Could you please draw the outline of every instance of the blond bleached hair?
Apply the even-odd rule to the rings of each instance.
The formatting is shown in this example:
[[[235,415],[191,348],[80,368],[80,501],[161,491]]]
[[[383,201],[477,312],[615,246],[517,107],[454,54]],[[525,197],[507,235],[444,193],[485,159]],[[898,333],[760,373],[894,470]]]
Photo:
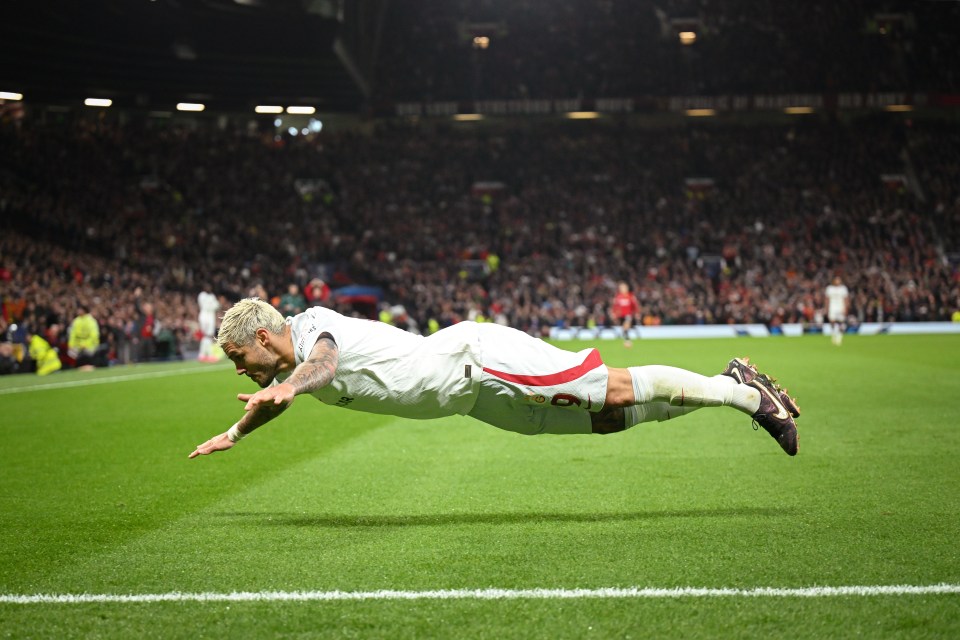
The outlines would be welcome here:
[[[285,317],[270,304],[257,298],[249,298],[238,301],[223,316],[217,338],[218,345],[224,349],[229,343],[241,348],[253,342],[257,329],[263,328],[275,335],[282,335],[285,323]]]

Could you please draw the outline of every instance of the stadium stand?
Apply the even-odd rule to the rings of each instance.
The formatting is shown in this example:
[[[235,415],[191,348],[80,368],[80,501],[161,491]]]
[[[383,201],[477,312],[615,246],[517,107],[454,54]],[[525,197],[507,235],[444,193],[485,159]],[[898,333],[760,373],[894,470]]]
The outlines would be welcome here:
[[[25,111],[19,102],[0,104],[0,289],[4,334],[22,343],[27,328],[63,343],[63,329],[83,302],[97,319],[113,362],[184,357],[197,343],[196,293],[207,284],[230,301],[254,293],[277,303],[292,284],[307,293],[323,282],[322,303],[369,317],[402,318],[404,326],[425,331],[466,318],[498,321],[541,335],[554,326],[605,326],[616,281],[629,281],[642,304],[646,324],[751,323],[820,325],[825,284],[838,273],[852,290],[855,322],[947,320],[960,308],[960,134],[950,105],[960,87],[960,4],[935,2],[766,3],[758,0],[535,3],[401,1],[389,3],[373,69],[365,113],[387,113],[398,102],[629,97],[643,111],[643,97],[737,94],[921,92],[940,112],[930,115],[828,110],[788,121],[759,114],[704,123],[636,114],[583,123],[553,118],[510,118],[465,128],[441,118],[382,118],[355,129],[291,136],[261,118],[211,116],[190,121],[56,109]],[[203,20],[264,10],[213,2],[203,10]],[[688,28],[698,33],[696,47],[680,45],[677,33]],[[331,39],[333,17],[311,16]],[[147,337],[142,326],[147,314],[159,323]],[[179,14],[173,4],[164,7],[173,29]]]
[[[196,336],[196,290],[208,280],[219,293],[236,300],[258,285],[277,297],[292,283],[304,288],[319,275],[336,289],[353,283],[382,287],[387,303],[402,305],[421,328],[479,315],[536,333],[558,325],[608,324],[607,307],[617,280],[630,281],[644,307],[645,323],[819,323],[823,286],[839,272],[854,292],[853,313],[859,321],[948,320],[960,301],[956,260],[960,239],[960,138],[950,127],[878,117],[850,123],[811,121],[789,125],[641,128],[552,124],[480,132],[388,126],[368,138],[352,134],[275,139],[238,131],[147,128],[82,120],[68,124],[26,123],[3,131],[3,147],[11,152],[2,177],[4,315],[8,322],[64,326],[81,300],[89,303],[112,343],[115,362],[137,357],[136,289],[154,302],[167,345],[158,356],[175,358]]]

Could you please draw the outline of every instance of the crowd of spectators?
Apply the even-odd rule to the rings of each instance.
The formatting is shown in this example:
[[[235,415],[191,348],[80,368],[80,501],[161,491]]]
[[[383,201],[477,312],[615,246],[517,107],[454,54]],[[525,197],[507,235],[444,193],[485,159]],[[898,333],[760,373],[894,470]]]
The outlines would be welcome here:
[[[0,129],[0,293],[3,309],[0,331],[25,346],[30,335],[43,335],[71,366],[66,328],[85,307],[98,322],[102,345],[98,364],[185,357],[197,339],[197,294],[204,288],[222,296],[222,307],[254,293],[291,312],[318,303],[373,317],[377,311],[336,295],[341,287],[358,284],[378,287],[384,307],[403,309],[404,325],[425,331],[464,319],[489,319],[542,335],[550,326],[610,325],[609,305],[619,280],[630,283],[643,308],[643,323],[819,323],[825,285],[838,274],[852,291],[851,312],[857,321],[946,320],[960,307],[960,133],[955,125],[879,116],[848,122],[813,119],[784,124],[641,127],[627,123],[531,123],[465,130],[434,125],[385,125],[370,135],[349,133],[279,138],[242,128],[154,128],[99,119],[58,123],[28,120]]]
[[[555,3],[532,0],[401,0],[390,3],[376,75],[378,98],[381,102],[515,99],[626,97],[728,93],[804,93],[881,91],[956,92],[960,87],[960,9],[956,2],[912,2],[905,0],[771,3],[767,0],[661,0],[652,3],[629,0],[573,0]],[[696,31],[698,40],[691,46],[681,45],[676,34],[684,30]],[[485,49],[473,45],[476,36],[489,38]]]

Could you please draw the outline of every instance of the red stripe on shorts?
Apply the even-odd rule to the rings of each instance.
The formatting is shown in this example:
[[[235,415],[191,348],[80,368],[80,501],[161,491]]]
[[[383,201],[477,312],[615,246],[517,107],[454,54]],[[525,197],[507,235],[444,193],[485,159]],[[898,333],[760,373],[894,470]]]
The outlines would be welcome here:
[[[529,386],[549,386],[567,383],[580,377],[603,364],[602,360],[598,351],[593,348],[584,361],[579,365],[557,373],[542,375],[533,375],[513,374],[497,371],[484,366],[483,371],[506,381],[512,382]]]

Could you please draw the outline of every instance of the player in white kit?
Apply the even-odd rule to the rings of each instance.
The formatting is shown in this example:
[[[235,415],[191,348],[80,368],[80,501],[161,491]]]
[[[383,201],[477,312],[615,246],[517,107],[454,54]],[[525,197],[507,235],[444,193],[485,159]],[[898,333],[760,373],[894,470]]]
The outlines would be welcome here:
[[[208,290],[199,292],[198,299],[199,312],[198,317],[199,328],[202,335],[199,347],[198,359],[202,361],[214,361],[216,357],[213,352],[214,338],[216,327],[216,315],[220,308],[220,302],[216,295]]]
[[[848,311],[849,290],[843,283],[840,277],[836,276],[833,280],[832,284],[826,287],[825,292],[828,303],[827,314],[827,319],[831,326],[831,336],[833,345],[841,346],[843,335],[845,330]]]
[[[243,437],[283,412],[299,394],[310,394],[327,404],[355,410],[422,419],[437,418],[456,414],[467,415],[506,430],[527,434],[614,433],[647,421],[671,419],[706,406],[731,406],[746,414],[773,436],[789,455],[797,454],[798,438],[794,418],[800,416],[797,404],[775,382],[742,359],[731,360],[723,374],[709,377],[674,367],[655,365],[608,369],[595,348],[571,353],[517,330],[490,323],[461,322],[424,338],[387,324],[347,317],[319,306],[287,319],[266,302],[250,298],[237,303],[223,316],[218,341],[234,364],[238,375],[247,375],[262,388],[254,394],[238,394],[247,412],[229,430],[196,447],[189,458],[229,449]]]

